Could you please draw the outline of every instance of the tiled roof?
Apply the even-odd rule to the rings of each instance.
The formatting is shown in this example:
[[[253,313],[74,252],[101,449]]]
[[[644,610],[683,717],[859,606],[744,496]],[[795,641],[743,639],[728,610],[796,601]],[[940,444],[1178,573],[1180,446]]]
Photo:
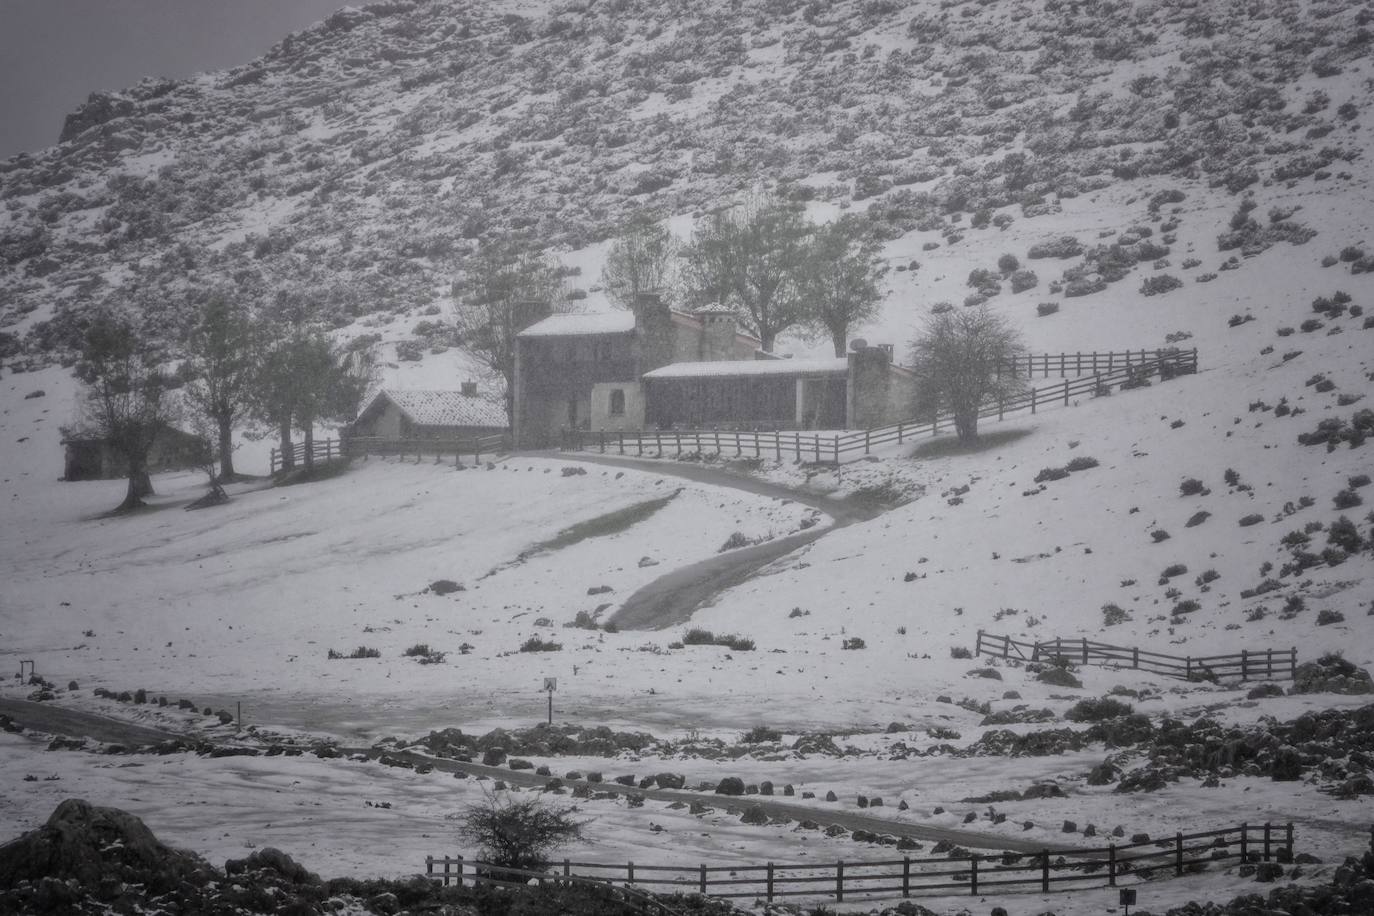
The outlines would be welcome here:
[[[645,379],[660,379],[706,377],[739,377],[743,376],[845,374],[848,370],[848,361],[842,358],[824,358],[820,359],[771,359],[676,363],[661,367],[645,374]]]
[[[578,336],[626,333],[635,330],[635,315],[628,311],[612,311],[614,312],[568,314],[554,315],[537,322],[519,333],[518,337]]]
[[[490,394],[466,395],[454,390],[383,389],[376,394],[363,413],[384,396],[391,401],[417,426],[456,426],[506,428],[508,423],[503,399]]]

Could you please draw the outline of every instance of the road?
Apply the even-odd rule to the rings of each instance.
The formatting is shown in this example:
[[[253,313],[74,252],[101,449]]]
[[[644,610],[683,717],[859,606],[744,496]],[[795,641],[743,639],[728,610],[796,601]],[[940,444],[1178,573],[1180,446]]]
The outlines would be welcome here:
[[[183,737],[175,734],[106,717],[44,703],[0,698],[0,713],[31,729],[47,733],[90,738],[103,743],[136,746],[151,745]]]
[[[741,584],[770,563],[805,546],[839,528],[876,517],[881,509],[795,490],[715,468],[679,462],[667,462],[584,453],[545,452],[538,457],[632,469],[799,503],[818,509],[833,519],[830,525],[749,547],[728,551],[659,577],[632,593],[608,621],[623,630],[644,630],[663,629],[688,621],[694,612],[727,590]]]
[[[841,812],[760,795],[731,797],[687,790],[641,789],[613,783],[564,780],[566,787],[585,786],[595,791],[634,794],[660,801],[700,802],[709,806],[740,811],[757,803],[770,817],[812,821],[823,828],[834,824],[851,831],[859,830],[931,842],[944,841],[967,848],[1034,853],[1044,850],[1044,844],[978,832],[914,823],[906,823],[854,812]],[[129,745],[150,745],[184,736],[116,720],[101,715],[23,700],[0,699],[0,713],[34,731]],[[531,770],[517,771],[402,751],[370,748],[340,748],[346,755],[364,755],[375,760],[385,754],[450,773],[460,772],[502,780],[511,785],[542,788],[552,778],[537,775]],[[1052,847],[1051,852],[1069,847]]]

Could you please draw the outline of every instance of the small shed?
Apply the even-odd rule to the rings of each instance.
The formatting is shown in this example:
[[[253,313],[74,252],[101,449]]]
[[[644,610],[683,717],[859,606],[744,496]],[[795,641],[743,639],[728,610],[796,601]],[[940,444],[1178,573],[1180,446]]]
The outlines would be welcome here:
[[[88,436],[74,436],[61,441],[65,451],[63,480],[70,481],[116,479],[126,476],[128,471],[127,458],[105,439]],[[148,454],[147,469],[150,473],[171,470],[201,467],[206,464],[211,448],[204,438],[163,424],[156,433]]]
[[[389,440],[406,439],[448,440],[503,433],[508,429],[504,398],[479,392],[475,383],[465,383],[459,390],[383,389],[377,391],[360,412],[352,427],[352,437],[372,437]]]

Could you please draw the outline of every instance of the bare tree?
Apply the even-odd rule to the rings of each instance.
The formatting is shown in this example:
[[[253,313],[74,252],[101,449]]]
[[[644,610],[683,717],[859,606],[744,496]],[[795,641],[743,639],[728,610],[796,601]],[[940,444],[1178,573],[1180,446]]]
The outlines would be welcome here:
[[[274,342],[260,350],[251,375],[249,396],[251,415],[277,431],[282,470],[294,468],[294,455],[292,432],[295,403],[294,381],[290,338],[278,336],[279,328],[273,330]]]
[[[552,807],[537,798],[516,800],[507,794],[501,795],[494,794],[486,797],[485,801],[470,806],[458,815],[458,833],[465,839],[477,845],[485,862],[499,867],[534,871],[541,871],[547,866],[550,853],[561,846],[581,838],[586,821],[575,820],[570,811]],[[508,876],[506,880],[520,880]]]
[[[815,228],[808,248],[807,257],[799,278],[801,293],[811,325],[830,336],[837,358],[845,355],[849,330],[853,325],[872,319],[878,312],[884,296],[879,285],[888,270],[878,256],[877,245],[863,240],[858,226],[852,220],[842,219]]]
[[[700,302],[718,301],[739,306],[748,329],[760,338],[763,350],[771,352],[777,335],[804,322],[808,315],[798,280],[804,267],[811,228],[801,209],[770,195],[759,194],[732,210],[720,212],[699,225],[684,253],[685,285],[691,299]]]
[[[1025,351],[1020,335],[1004,318],[984,305],[930,316],[912,347],[912,367],[917,375],[921,399],[938,408],[952,411],[959,441],[969,444],[977,442],[978,415],[982,408],[1018,391],[1022,383],[1013,372],[1000,372],[1000,367]]]
[[[515,336],[542,316],[549,303],[560,296],[562,284],[557,265],[541,254],[515,250],[499,244],[486,247],[467,262],[461,279],[454,283],[454,295],[458,301],[456,324],[462,342],[472,355],[493,374],[504,379],[507,418],[513,418],[514,402]]]
[[[76,376],[84,384],[83,427],[121,455],[127,464],[128,485],[125,498],[115,511],[126,512],[144,505],[141,498],[153,492],[147,468],[148,455],[160,430],[166,425],[178,381],[163,369],[167,353],[146,328],[138,327],[132,318],[109,311],[97,315],[86,331],[81,358],[76,367]]]
[[[233,461],[233,431],[248,413],[251,404],[252,382],[259,356],[252,312],[245,303],[235,300],[229,291],[217,290],[209,294],[201,305],[199,318],[186,339],[187,358],[181,373],[188,381],[184,393],[188,404],[212,423],[220,465],[219,482],[231,482],[235,476]]]
[[[632,308],[639,293],[670,289],[674,280],[674,269],[679,246],[677,240],[663,224],[642,214],[631,221],[621,236],[610,246],[602,272],[602,283],[610,300],[623,308]]]

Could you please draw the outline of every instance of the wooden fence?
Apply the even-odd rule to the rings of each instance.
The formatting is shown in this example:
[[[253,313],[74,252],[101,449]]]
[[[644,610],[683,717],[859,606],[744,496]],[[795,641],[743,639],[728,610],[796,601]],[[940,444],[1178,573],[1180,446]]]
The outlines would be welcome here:
[[[1129,668],[1189,680],[1217,680],[1234,677],[1244,681],[1254,678],[1271,679],[1294,679],[1296,669],[1296,648],[1280,649],[1243,650],[1237,653],[1201,657],[1177,656],[1081,639],[1056,639],[1039,642],[1026,642],[978,630],[975,654],[1042,662],[1061,659],[1080,664]]]
[[[493,456],[507,450],[509,446],[509,437],[503,434],[494,434],[489,436],[457,440],[443,439],[364,437],[318,440],[313,442],[313,464],[324,463],[346,457],[352,458],[378,455],[415,456],[417,460],[425,456],[434,456],[437,460],[452,454],[456,465],[461,463],[463,458],[471,456],[474,464],[479,463],[483,455]],[[289,465],[283,465],[281,458],[283,453],[277,448],[271,449],[270,465],[272,474],[287,467],[301,467],[305,462],[305,443],[296,443],[292,448],[292,460]]]
[[[617,431],[562,430],[560,446],[565,451],[590,450],[636,456],[712,452],[723,455],[733,448],[735,457],[773,458],[780,461],[785,457],[835,465],[858,459],[880,446],[904,443],[908,440],[953,430],[953,414],[944,412],[930,419],[915,419],[886,426],[840,434],[730,430],[687,430]],[[1139,351],[1134,362],[1119,361],[1114,368],[1037,389],[1033,388],[987,405],[979,414],[980,419],[1004,419],[1007,415],[1068,404],[1076,396],[1099,396],[1110,394],[1114,386],[1129,387],[1155,374],[1165,379],[1198,371],[1197,349],[1170,351]],[[1119,354],[1096,354],[1100,357],[1123,356]]]
[[[458,857],[426,857],[426,876],[445,884],[522,886],[530,882],[588,882],[637,887],[657,893],[695,893],[722,898],[754,898],[770,902],[783,897],[829,897],[840,903],[856,897],[973,896],[1010,892],[1086,889],[1204,870],[1214,863],[1294,860],[1294,827],[1265,824],[1229,827],[1150,841],[1083,850],[985,854],[965,853],[958,857],[909,857],[879,861],[793,864],[665,866],[589,863],[566,860],[545,872],[510,869]]]
[[[1049,354],[1027,354],[1005,360],[998,364],[998,377],[1005,375],[1022,376],[1028,378],[1057,376],[1062,377],[1113,373],[1122,368],[1131,369],[1160,358],[1174,355],[1175,350],[1142,350],[1135,351],[1083,352]]]

